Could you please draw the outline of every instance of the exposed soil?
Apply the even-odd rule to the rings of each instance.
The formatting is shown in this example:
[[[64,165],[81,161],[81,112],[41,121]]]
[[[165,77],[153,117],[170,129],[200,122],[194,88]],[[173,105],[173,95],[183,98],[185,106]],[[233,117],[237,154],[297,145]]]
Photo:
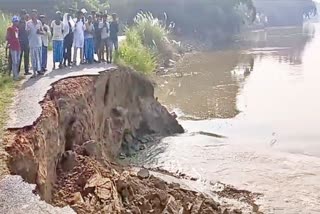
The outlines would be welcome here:
[[[70,205],[78,213],[204,213],[238,213],[239,211],[227,210],[211,199],[197,192],[182,189],[178,184],[169,184],[151,175],[142,177],[130,172],[130,169],[112,162],[120,153],[141,147],[141,143],[138,139],[144,135],[155,134],[163,136],[167,136],[184,131],[173,116],[154,97],[154,89],[150,81],[133,71],[122,68],[95,76],[86,76],[66,79],[58,81],[47,94],[41,105],[43,110],[41,117],[32,126],[16,130],[8,130],[4,142],[8,155],[7,164],[12,174],[20,175],[26,181],[37,185],[37,193],[46,201],[58,206]]]

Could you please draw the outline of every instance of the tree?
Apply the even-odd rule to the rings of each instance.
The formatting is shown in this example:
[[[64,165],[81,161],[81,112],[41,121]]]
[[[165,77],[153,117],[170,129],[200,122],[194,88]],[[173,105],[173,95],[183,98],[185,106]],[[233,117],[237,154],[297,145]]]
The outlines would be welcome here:
[[[104,11],[105,10],[109,7],[108,0],[55,0],[55,4],[58,10],[68,10],[69,8],[76,9],[80,9],[84,8],[88,10]]]
[[[28,10],[29,11],[33,9],[37,9],[40,13],[44,13],[49,15],[49,16],[54,14],[56,10],[60,10],[65,12],[69,11],[69,8],[78,9],[85,8],[88,10],[92,10],[103,11],[109,7],[108,0],[1,0],[1,10],[7,11],[11,13],[17,13],[23,8]]]
[[[239,31],[240,28],[243,24],[251,22],[256,18],[255,9],[252,0],[173,0],[113,0],[109,0],[112,11],[116,11],[122,19],[126,21],[130,24],[130,20],[140,11],[149,11],[162,20],[165,12],[166,13],[169,21],[175,22],[177,27],[185,34],[195,34],[198,38],[201,37],[209,39],[220,37],[225,37]]]

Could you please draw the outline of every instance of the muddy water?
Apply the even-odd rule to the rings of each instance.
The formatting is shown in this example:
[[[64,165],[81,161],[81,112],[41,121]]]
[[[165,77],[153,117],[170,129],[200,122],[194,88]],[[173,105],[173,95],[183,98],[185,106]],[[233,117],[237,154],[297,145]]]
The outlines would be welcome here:
[[[195,183],[201,190],[210,191],[210,184],[219,181],[265,195],[259,201],[262,210],[266,213],[320,213],[320,69],[320,25],[311,25],[304,28],[286,28],[247,33],[234,47],[225,50],[188,56],[184,60],[178,67],[175,73],[157,78],[158,87],[157,94],[160,101],[179,114],[179,120],[188,133],[164,139],[160,144],[147,150],[139,159],[151,167],[161,167],[173,172],[179,171],[200,179]],[[205,133],[212,133],[224,136],[224,138],[217,138]]]

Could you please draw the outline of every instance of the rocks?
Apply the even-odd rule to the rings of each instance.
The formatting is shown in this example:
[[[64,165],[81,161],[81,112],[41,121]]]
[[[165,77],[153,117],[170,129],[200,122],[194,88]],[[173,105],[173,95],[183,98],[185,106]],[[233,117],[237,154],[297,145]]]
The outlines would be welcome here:
[[[146,145],[143,145],[143,144],[139,146],[139,150],[145,150],[146,149]]]
[[[113,186],[112,181],[108,178],[100,176],[102,175],[96,174],[95,174],[88,180],[86,186],[85,184],[84,190],[93,189],[94,189],[94,192],[99,199],[107,200],[111,198]]]
[[[68,200],[68,203],[71,205],[77,204],[81,204],[85,202],[84,201],[80,192],[78,192],[74,193]]]
[[[150,174],[149,170],[145,169],[140,169],[137,174],[137,176],[141,179],[145,179],[149,178]]]
[[[126,154],[122,153],[119,154],[119,159],[122,160],[126,159],[127,155],[126,157]]]
[[[96,141],[92,140],[85,142],[82,146],[84,150],[86,155],[94,157],[98,157],[99,156],[98,153],[99,152],[97,146],[98,148],[98,143]]]
[[[76,165],[77,164],[76,159],[76,153],[71,151],[68,151],[63,154],[61,162],[61,166],[64,171],[69,171],[73,169]]]
[[[165,209],[167,213],[189,213],[193,206],[186,206],[197,201],[205,201],[206,197],[191,191],[184,190],[177,184],[168,184],[153,176],[145,169],[140,170],[136,176],[129,173],[127,168],[108,161],[119,154],[124,143],[127,148],[137,150],[144,149],[146,143],[154,142],[154,135],[163,137],[184,131],[177,121],[154,97],[154,89],[152,83],[144,77],[130,70],[116,70],[104,73],[97,77],[81,77],[64,79],[55,83],[41,104],[43,108],[42,116],[38,119],[32,127],[20,130],[11,130],[5,143],[10,157],[10,168],[13,173],[22,174],[25,179],[38,185],[40,195],[46,200],[60,207],[70,205],[78,213],[122,213],[127,211],[133,213],[161,213]],[[208,203],[202,203],[199,209],[195,208],[198,212],[213,209],[212,205]],[[141,139],[137,140],[137,136],[146,136]]]
[[[166,190],[167,185],[165,181],[161,180],[157,180],[159,181],[156,181],[154,185],[155,185],[155,187],[161,190]]]

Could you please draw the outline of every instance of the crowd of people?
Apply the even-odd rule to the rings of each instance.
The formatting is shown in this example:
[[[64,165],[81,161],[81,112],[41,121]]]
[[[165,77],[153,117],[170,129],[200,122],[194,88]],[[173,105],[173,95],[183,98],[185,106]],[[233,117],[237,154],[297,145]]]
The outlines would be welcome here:
[[[92,11],[90,15],[84,8],[76,12],[75,17],[70,13],[63,14],[59,11],[57,11],[54,18],[51,23],[47,23],[48,19],[44,14],[38,14],[37,10],[32,10],[30,16],[24,8],[18,16],[12,16],[12,26],[8,27],[6,38],[9,51],[9,69],[11,69],[14,79],[17,80],[20,72],[22,60],[24,61],[24,65],[25,75],[30,75],[32,74],[29,70],[29,59],[31,59],[31,65],[33,72],[33,77],[44,74],[47,70],[48,52],[48,46],[52,40],[53,60],[53,69],[65,67],[74,65],[78,65],[78,58],[80,64],[88,63],[90,64],[103,62],[112,63],[113,49],[118,50],[118,36],[119,28],[118,19],[116,14],[111,14],[111,19],[109,22],[109,16],[106,12],[102,14]]]

